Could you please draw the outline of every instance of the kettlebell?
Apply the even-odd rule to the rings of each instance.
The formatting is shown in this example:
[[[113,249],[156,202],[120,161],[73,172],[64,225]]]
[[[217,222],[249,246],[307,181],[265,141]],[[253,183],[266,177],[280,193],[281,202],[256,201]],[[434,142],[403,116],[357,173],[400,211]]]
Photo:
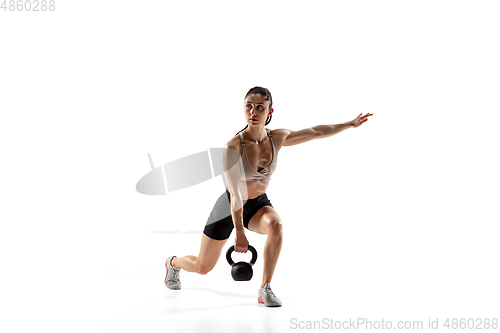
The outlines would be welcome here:
[[[252,267],[255,263],[257,259],[257,252],[254,247],[248,244],[248,248],[252,253],[252,258],[250,262],[243,262],[243,261],[236,263],[232,260],[231,255],[234,250],[234,245],[228,249],[226,254],[226,258],[229,264],[232,266],[231,273],[232,276],[235,281],[248,281],[252,279],[253,273]]]

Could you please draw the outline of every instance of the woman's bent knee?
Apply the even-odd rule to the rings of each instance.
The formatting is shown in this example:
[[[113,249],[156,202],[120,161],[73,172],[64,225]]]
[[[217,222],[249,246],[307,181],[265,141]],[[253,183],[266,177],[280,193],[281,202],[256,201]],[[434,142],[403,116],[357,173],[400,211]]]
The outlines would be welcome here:
[[[195,267],[198,274],[205,275],[211,271],[214,267],[213,265],[200,264],[196,263]]]
[[[280,221],[272,221],[269,225],[268,230],[269,228],[269,232],[268,235],[272,237],[278,238],[282,237],[283,232],[282,229],[282,225]]]

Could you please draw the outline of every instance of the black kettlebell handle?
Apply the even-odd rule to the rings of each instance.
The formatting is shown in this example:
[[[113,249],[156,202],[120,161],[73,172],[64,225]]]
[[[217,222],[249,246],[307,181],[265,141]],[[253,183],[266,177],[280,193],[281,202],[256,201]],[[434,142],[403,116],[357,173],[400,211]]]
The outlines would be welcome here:
[[[248,248],[252,253],[252,258],[249,264],[253,266],[255,263],[257,259],[257,252],[255,248],[253,246],[249,245],[248,244]],[[231,266],[234,266],[235,264],[231,257],[232,252],[234,252],[234,245],[232,245],[228,250],[226,254],[226,258],[228,262]]]

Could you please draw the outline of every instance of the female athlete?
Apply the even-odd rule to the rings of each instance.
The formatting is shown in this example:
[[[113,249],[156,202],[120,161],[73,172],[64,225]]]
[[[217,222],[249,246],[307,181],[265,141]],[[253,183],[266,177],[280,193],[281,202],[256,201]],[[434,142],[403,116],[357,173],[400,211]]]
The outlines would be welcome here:
[[[307,142],[314,139],[330,137],[346,129],[358,127],[374,114],[359,115],[356,119],[345,123],[330,125],[320,125],[296,131],[285,129],[268,130],[265,126],[271,122],[273,111],[271,94],[268,89],[258,86],[249,90],[244,99],[244,115],[248,125],[227,142],[223,155],[224,174],[227,184],[226,192],[219,197],[207,221],[202,238],[200,250],[198,257],[191,255],[180,257],[170,256],[165,263],[167,270],[165,285],[171,289],[181,289],[179,274],[181,269],[200,274],[206,274],[214,268],[233,229],[236,229],[235,252],[247,252],[249,243],[245,235],[245,228],[254,232],[267,235],[263,256],[264,265],[263,278],[258,294],[258,302],[268,306],[282,306],[282,301],[271,291],[270,284],[279,257],[283,239],[282,221],[278,213],[273,207],[265,192],[276,168],[278,151],[284,146],[291,146]]]

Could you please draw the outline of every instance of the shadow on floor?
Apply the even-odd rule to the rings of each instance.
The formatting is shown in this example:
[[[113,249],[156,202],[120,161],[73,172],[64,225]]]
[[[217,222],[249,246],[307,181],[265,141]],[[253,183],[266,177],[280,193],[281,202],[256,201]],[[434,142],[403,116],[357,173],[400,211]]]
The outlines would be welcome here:
[[[254,296],[246,294],[241,294],[230,292],[223,291],[221,290],[217,290],[206,288],[184,288],[182,289],[189,290],[194,290],[207,291],[222,296],[235,297],[240,298],[253,299],[257,297],[255,296]]]

